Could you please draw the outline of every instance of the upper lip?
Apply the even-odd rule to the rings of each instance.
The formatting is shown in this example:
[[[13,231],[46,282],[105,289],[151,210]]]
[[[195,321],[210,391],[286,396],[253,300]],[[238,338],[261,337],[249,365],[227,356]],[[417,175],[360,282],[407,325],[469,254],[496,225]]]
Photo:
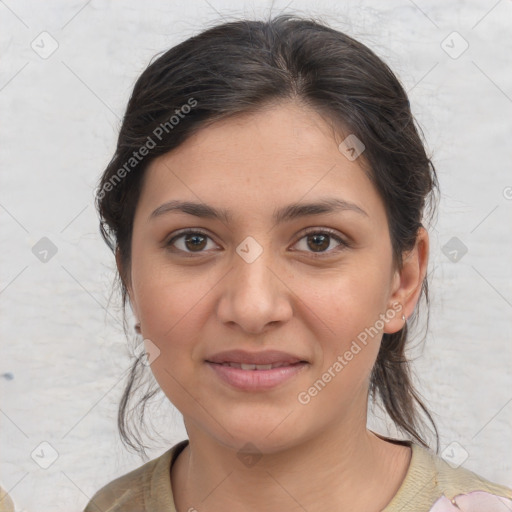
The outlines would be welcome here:
[[[294,364],[300,362],[308,362],[304,359],[281,351],[273,350],[254,352],[249,352],[242,350],[228,350],[230,351],[219,352],[207,358],[205,361],[219,364],[226,363],[253,364],[259,365],[283,363],[290,364]]]

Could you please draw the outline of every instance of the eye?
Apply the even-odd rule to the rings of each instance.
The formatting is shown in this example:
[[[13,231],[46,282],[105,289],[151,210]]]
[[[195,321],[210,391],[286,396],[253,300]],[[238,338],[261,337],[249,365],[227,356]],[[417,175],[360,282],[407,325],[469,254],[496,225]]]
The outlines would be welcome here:
[[[171,250],[177,249],[179,251],[190,254],[204,252],[208,245],[207,241],[212,239],[205,233],[196,229],[188,229],[181,232],[177,235],[173,237],[167,242],[166,241],[165,246],[171,248]]]
[[[310,252],[309,249],[312,249],[313,257],[322,257],[325,253],[329,254],[343,249],[349,247],[349,243],[345,241],[332,230],[326,229],[318,230],[320,229],[314,229],[307,232],[306,235],[301,238],[297,244],[299,244],[303,241],[301,250],[305,250],[306,252]],[[339,244],[333,249],[327,250],[331,245],[333,239]]]
[[[350,246],[350,244],[337,235],[335,231],[327,229],[320,229],[316,228],[307,232],[295,245],[299,245],[302,241],[302,248],[298,249],[308,252],[312,252],[313,257],[321,257],[325,254],[336,252]],[[190,255],[194,253],[201,253],[208,249],[208,240],[212,240],[208,234],[199,230],[189,228],[179,233],[170,239],[165,245],[175,252],[181,252]],[[328,250],[332,243],[333,239],[338,245],[333,249]]]

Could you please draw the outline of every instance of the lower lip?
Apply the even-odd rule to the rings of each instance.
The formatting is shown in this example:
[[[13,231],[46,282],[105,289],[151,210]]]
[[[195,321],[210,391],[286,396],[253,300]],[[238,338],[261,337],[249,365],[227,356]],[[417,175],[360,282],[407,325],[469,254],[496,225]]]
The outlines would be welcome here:
[[[276,368],[268,370],[243,370],[239,368],[208,362],[207,363],[221,379],[237,389],[249,391],[255,391],[271,389],[291,379],[304,369],[308,363],[298,363],[293,365]]]

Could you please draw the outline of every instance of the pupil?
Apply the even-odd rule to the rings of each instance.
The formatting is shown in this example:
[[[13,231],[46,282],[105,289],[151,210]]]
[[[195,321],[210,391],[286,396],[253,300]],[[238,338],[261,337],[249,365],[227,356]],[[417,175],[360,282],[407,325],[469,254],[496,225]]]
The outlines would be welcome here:
[[[316,245],[313,246],[314,248],[323,250],[327,248],[328,248],[329,244],[329,240],[328,242],[329,237],[325,235],[320,234],[318,235],[313,235],[309,238],[314,240],[323,242],[322,246]]]
[[[188,249],[194,249],[192,248],[201,249],[205,246],[204,242],[205,238],[203,235],[197,234],[191,234],[193,235],[188,235],[185,240]],[[197,239],[203,239],[203,243],[199,242],[199,243],[200,244],[193,242],[191,246],[188,245],[192,239],[197,241]]]

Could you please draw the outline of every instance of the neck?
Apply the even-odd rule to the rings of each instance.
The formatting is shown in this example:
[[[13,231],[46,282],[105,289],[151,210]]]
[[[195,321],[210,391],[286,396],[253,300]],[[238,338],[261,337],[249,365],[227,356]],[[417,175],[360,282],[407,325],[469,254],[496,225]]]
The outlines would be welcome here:
[[[238,457],[236,450],[225,446],[198,430],[187,428],[190,442],[173,465],[171,478],[177,511],[199,510],[203,512],[234,510],[242,512],[260,510],[315,511],[361,509],[369,512],[382,510],[390,501],[402,483],[409,465],[411,453],[410,448],[385,441],[367,429],[347,426],[343,428],[337,427],[291,448],[274,453],[266,453],[260,458],[249,459],[245,466]]]

